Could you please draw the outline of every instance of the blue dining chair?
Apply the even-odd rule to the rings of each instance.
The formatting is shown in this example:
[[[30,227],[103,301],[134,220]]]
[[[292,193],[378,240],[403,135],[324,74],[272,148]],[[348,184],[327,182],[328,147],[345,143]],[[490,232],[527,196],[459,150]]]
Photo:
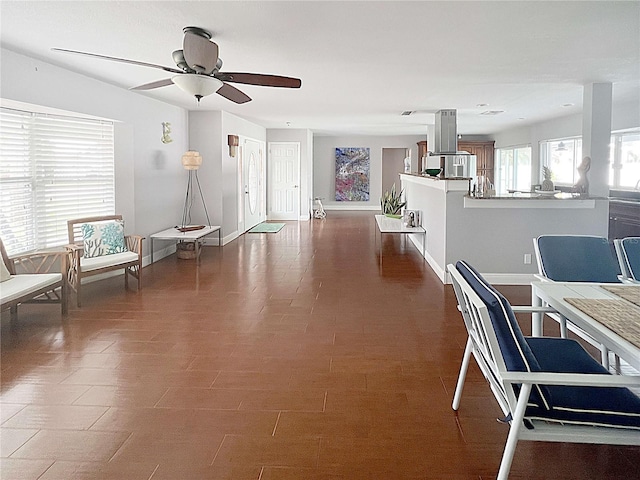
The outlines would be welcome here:
[[[539,273],[538,278],[544,281],[569,282],[621,283],[619,267],[607,238],[599,236],[563,234],[543,235],[533,239],[534,247]],[[601,350],[603,365],[609,367],[609,353],[607,348],[596,341],[588,334],[574,325],[568,324],[565,318],[558,315],[550,314],[549,316],[559,323],[561,337],[566,338],[568,329]],[[619,360],[616,356],[615,363],[619,368]]]
[[[623,279],[632,283],[640,283],[640,237],[628,237],[623,239],[615,239],[614,244]]]
[[[578,235],[542,235],[534,239],[534,248],[540,276],[549,280],[561,282],[585,282],[608,283],[620,283],[618,264],[611,250],[611,246],[606,238],[598,236]]]
[[[510,303],[468,263],[461,261],[447,267],[452,279],[453,286],[468,336],[452,405],[456,412],[460,407],[463,388],[471,356],[475,359],[504,415],[502,422],[510,426],[498,473],[497,480],[507,480],[518,440],[625,445],[640,445],[640,399],[630,388],[640,387],[640,377],[634,376],[612,375],[601,365],[575,340],[550,337],[524,337]]]

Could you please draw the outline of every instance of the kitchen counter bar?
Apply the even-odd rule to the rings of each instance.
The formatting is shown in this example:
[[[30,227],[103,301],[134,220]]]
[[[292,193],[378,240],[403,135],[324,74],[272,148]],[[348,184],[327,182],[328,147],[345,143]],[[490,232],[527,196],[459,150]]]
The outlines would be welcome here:
[[[494,283],[529,284],[537,270],[533,254],[533,238],[543,234],[567,234],[608,236],[608,198],[585,198],[564,194],[534,197],[530,195],[474,198],[468,195],[469,185],[468,179],[444,179],[425,177],[418,175],[401,174],[400,178],[408,209],[422,211],[422,225],[427,231],[425,258],[430,266],[445,284],[448,280],[445,270],[447,264],[466,259]],[[412,239],[420,251],[424,249],[418,239]]]

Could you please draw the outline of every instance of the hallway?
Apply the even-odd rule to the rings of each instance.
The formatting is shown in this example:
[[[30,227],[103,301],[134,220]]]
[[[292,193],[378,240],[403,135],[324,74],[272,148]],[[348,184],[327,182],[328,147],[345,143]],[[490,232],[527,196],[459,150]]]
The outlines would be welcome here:
[[[475,364],[470,371],[458,416],[450,408],[466,336],[451,287],[442,284],[410,242],[386,235],[383,242],[384,262],[380,267],[372,212],[331,212],[324,221],[290,222],[277,234],[245,234],[224,247],[205,247],[200,264],[171,255],[143,269],[143,291],[124,291],[122,276],[86,284],[81,310],[72,301],[68,318],[61,320],[56,306],[20,306],[17,325],[10,325],[7,311],[2,314],[0,478],[4,480],[116,480],[191,480],[210,479],[265,480],[411,479],[474,480],[495,478],[508,428],[495,420],[502,414]],[[637,475],[640,456],[639,448],[521,442],[517,447],[511,479],[630,479]],[[499,287],[514,304],[529,303],[528,287]]]

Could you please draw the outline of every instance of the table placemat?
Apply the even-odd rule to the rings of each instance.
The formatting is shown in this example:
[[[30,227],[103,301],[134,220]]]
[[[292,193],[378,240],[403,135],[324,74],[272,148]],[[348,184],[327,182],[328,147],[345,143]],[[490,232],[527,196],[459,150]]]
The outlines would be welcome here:
[[[602,288],[636,305],[640,306],[640,285],[636,286],[617,286],[602,286]]]
[[[624,300],[608,299],[564,298],[565,301],[572,305],[607,327],[640,349],[640,308],[637,307]]]

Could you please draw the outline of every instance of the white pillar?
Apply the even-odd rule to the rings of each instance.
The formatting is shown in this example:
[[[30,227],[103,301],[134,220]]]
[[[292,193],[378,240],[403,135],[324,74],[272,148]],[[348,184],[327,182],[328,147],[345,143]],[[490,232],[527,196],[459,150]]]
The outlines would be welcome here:
[[[583,99],[582,155],[591,157],[591,168],[587,175],[589,182],[589,196],[609,196],[608,180],[610,167],[609,162],[612,108],[612,83],[592,83],[584,86]],[[582,159],[577,159],[579,164]]]

